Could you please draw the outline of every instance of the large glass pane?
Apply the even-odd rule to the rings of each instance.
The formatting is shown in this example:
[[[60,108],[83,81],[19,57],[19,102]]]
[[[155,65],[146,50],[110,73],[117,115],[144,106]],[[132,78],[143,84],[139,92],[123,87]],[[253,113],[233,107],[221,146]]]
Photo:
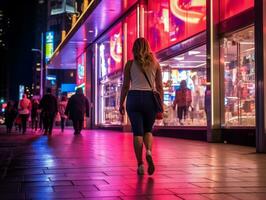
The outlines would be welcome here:
[[[137,37],[137,16],[136,11],[134,11],[127,17],[126,18],[124,22],[124,28],[126,39],[125,43],[127,47],[127,60],[132,59],[133,59],[133,55],[132,50],[134,42]]]
[[[163,77],[164,95],[164,103],[165,109],[164,116],[163,120],[157,121],[157,125],[170,126],[206,126],[206,116],[204,107],[204,102],[206,83],[206,46],[204,45],[180,55],[174,57],[168,60],[161,62],[160,64],[162,68]],[[177,95],[182,95],[180,88],[180,84],[182,80],[186,81],[189,92],[184,95],[184,101],[188,101],[189,106],[184,106],[181,101],[179,104],[178,102],[175,110],[173,110],[173,104],[175,99]],[[178,115],[178,108],[182,115]],[[180,108],[186,108],[181,112]]]
[[[233,34],[227,37],[223,38],[221,49],[221,52],[223,52],[223,57],[220,59],[223,61],[224,69],[224,118],[225,126],[255,126],[255,60],[254,31],[254,27],[252,27]]]
[[[119,97],[121,89],[121,83],[122,61],[123,50],[122,47],[122,24],[120,23],[114,27],[98,45],[98,56],[99,72],[98,76],[99,80],[99,107],[98,109],[99,123],[103,125],[108,125],[121,124],[121,116],[118,111],[119,105]]]
[[[206,0],[154,0],[152,1],[148,1],[148,10],[147,14],[148,26],[148,38],[151,44],[151,48],[156,52],[160,50],[168,47],[179,42],[188,38],[206,29]]]

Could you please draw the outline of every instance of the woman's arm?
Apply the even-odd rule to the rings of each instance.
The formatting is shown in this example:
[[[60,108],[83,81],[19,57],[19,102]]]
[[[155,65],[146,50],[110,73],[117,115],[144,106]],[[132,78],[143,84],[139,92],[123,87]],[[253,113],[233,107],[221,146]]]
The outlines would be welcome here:
[[[156,91],[158,91],[160,95],[162,102],[163,104],[163,92],[164,94],[163,90],[162,75],[161,67],[160,66],[158,62],[157,67],[155,79],[156,87]]]
[[[120,108],[123,108],[124,103],[125,99],[130,87],[130,69],[133,61],[128,61],[125,66],[124,73],[123,85],[122,86],[120,98]]]

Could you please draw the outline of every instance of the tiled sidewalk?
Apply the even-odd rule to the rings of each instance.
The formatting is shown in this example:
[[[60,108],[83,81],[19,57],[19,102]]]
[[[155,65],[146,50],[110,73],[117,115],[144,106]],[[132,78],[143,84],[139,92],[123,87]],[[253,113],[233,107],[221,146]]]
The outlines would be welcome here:
[[[40,135],[28,134],[24,136],[8,136],[0,135],[0,143],[5,141],[17,143],[27,136],[29,141],[15,147],[13,156],[5,177],[0,183],[0,199],[90,199],[98,199],[111,200],[115,199],[136,200],[148,199],[161,200],[183,199],[194,200],[205,200],[209,199],[218,200],[232,200],[236,199],[251,200],[266,200],[266,154],[255,154],[254,148],[223,144],[211,144],[203,142],[156,137],[154,141],[153,155],[157,170],[153,176],[136,176],[136,165],[132,145],[132,135],[128,133],[95,130],[91,131],[84,131],[81,136],[74,136],[71,129],[62,134],[56,129],[54,134],[50,137]]]

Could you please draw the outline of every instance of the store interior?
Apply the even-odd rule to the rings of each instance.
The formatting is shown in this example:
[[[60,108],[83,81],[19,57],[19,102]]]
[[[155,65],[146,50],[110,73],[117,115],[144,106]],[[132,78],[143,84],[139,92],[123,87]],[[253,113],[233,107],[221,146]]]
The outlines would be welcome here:
[[[221,49],[224,71],[224,114],[225,112],[223,126],[255,126],[255,56],[254,33],[254,28],[253,26],[234,33],[228,36],[223,38],[221,42]]]
[[[206,116],[204,106],[204,100],[206,84],[206,45],[204,45],[189,51],[185,53],[160,62],[162,69],[163,76],[164,96],[164,104],[165,108],[163,120],[158,120],[155,125],[164,126],[206,126]],[[175,98],[176,90],[180,90],[180,83],[182,80],[186,80],[188,89],[190,89],[191,93],[192,101],[187,111],[186,115],[184,119],[182,119],[182,123],[180,123],[177,114],[177,107],[174,111],[173,107],[173,103]]]
[[[100,124],[105,125],[121,125],[122,123],[122,117],[118,110],[119,108],[120,95],[122,84],[122,82],[120,76],[118,77],[109,79],[101,81],[100,88],[100,110],[99,114],[100,120]]]

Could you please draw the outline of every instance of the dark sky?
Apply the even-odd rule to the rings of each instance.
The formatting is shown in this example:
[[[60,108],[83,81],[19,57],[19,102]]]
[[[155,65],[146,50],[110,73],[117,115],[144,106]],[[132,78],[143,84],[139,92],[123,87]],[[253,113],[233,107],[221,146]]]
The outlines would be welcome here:
[[[9,34],[7,64],[9,72],[10,96],[12,99],[16,99],[18,96],[18,85],[22,84],[23,85],[30,86],[32,83],[32,69],[34,62],[34,54],[30,49],[35,47],[35,37],[36,21],[35,17],[36,13],[36,6],[37,0],[22,0],[14,1],[6,0],[2,0],[0,5],[4,10],[6,14],[10,19],[10,30]]]

